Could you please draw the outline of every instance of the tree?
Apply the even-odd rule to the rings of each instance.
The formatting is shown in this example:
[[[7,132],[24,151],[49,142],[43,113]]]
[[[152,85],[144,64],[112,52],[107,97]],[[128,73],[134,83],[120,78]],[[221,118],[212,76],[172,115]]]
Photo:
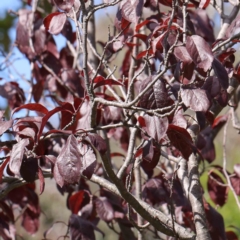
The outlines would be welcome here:
[[[234,172],[226,170],[226,157],[227,128],[232,118],[232,126],[239,131],[236,111],[238,107],[240,74],[239,66],[235,61],[237,50],[233,47],[239,40],[240,20],[238,16],[240,1],[226,1],[231,8],[230,15],[225,14],[225,4],[220,1],[200,0],[104,0],[100,5],[91,0],[31,0],[15,14],[18,20],[16,31],[16,46],[28,60],[31,66],[30,93],[25,95],[21,87],[22,82],[6,81],[0,85],[0,96],[8,100],[7,111],[1,111],[0,135],[9,136],[9,140],[0,142],[2,156],[0,170],[1,187],[0,198],[0,236],[4,239],[15,239],[15,219],[19,217],[13,210],[16,205],[20,211],[22,227],[32,235],[38,230],[40,213],[39,198],[35,191],[35,179],[40,180],[40,193],[44,192],[45,178],[54,178],[60,192],[68,194],[67,206],[72,212],[68,224],[68,230],[64,238],[95,240],[94,230],[104,234],[98,226],[99,220],[105,221],[111,230],[117,232],[119,239],[143,239],[147,232],[147,238],[166,239],[237,239],[237,226],[226,231],[222,215],[205,200],[199,176],[208,170],[207,190],[214,205],[222,207],[226,202],[230,190],[233,194],[240,210],[240,164],[234,165]],[[108,42],[96,40],[96,13],[102,9],[111,13],[113,6],[117,6],[115,21],[108,28]],[[215,165],[214,139],[223,127],[223,165]],[[223,20],[216,38],[211,21],[206,11],[211,4]],[[63,34],[67,44],[59,51],[53,35]],[[8,52],[1,64],[11,72]],[[118,143],[121,150],[114,149],[111,145],[113,141]],[[99,185],[99,191],[93,192],[91,183]],[[57,123],[49,119],[54,115],[58,117]],[[119,164],[115,157],[121,157],[123,161]],[[46,107],[50,101],[55,107]],[[46,230],[44,239],[49,238]]]

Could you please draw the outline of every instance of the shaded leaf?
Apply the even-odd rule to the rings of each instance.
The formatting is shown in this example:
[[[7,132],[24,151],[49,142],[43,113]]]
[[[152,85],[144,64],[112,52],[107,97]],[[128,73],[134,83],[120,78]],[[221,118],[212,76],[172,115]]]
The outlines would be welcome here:
[[[216,240],[224,240],[226,239],[225,232],[224,221],[222,215],[209,204],[204,200],[204,205],[207,221],[207,223],[211,239]]]
[[[70,235],[71,239],[78,240],[95,240],[94,228],[95,229],[97,229],[94,224],[78,216],[79,215],[72,214],[70,217],[69,221],[69,225]]]
[[[71,89],[78,94],[78,97],[84,97],[85,91],[83,81],[79,73],[79,72],[76,71],[72,69],[65,69],[67,70],[63,70],[61,74],[61,78],[64,84],[70,88]]]
[[[215,73],[218,78],[219,81],[221,85],[224,89],[227,89],[229,85],[229,79],[228,74],[225,68],[219,60],[215,58],[212,65]]]
[[[159,79],[141,98],[139,102],[139,106],[143,108],[150,109],[154,109],[161,108],[165,107],[168,103],[168,94],[165,83],[164,82],[162,79]],[[150,76],[150,77],[144,80],[140,86],[139,91],[139,93],[144,90],[147,86],[154,78],[154,76]]]
[[[170,124],[169,124],[167,132],[167,135],[172,145],[178,149],[182,154],[185,159],[188,160],[189,157],[193,151],[193,144],[192,139],[190,135],[186,129]]]
[[[212,129],[210,126],[206,128],[200,133],[202,137],[204,142],[204,146],[201,150],[201,153],[204,159],[205,159],[210,163],[214,161],[216,156],[215,147],[213,142],[214,138],[212,135]]]
[[[224,182],[220,176],[216,173],[212,171],[211,171],[208,176],[208,180],[207,185],[209,195],[212,201],[217,205],[221,206],[221,207],[226,203],[228,194],[228,186],[224,186],[225,183]]]
[[[111,205],[106,197],[97,197],[94,201],[94,202],[98,216],[104,221],[108,222],[113,220],[114,218],[114,211]]]
[[[78,144],[77,140],[74,135],[70,135],[68,138],[66,143],[62,149],[58,157],[54,166],[54,177],[59,186],[62,187],[65,185],[71,184],[78,183],[80,178],[80,171],[82,167],[82,163],[81,160],[82,158],[80,153],[78,149]]]
[[[24,156],[22,160],[22,162],[20,170],[21,177],[27,182],[34,182],[36,178],[36,175],[38,171],[38,160],[37,158],[29,157]]]
[[[168,197],[167,194],[166,190],[163,187],[162,180],[159,178],[151,178],[145,183],[143,187],[143,191],[142,195],[145,200],[147,200],[153,205],[163,202],[165,202]]]
[[[227,230],[226,235],[227,240],[238,240],[239,239],[237,235],[234,231],[228,231]]]
[[[107,150],[107,146],[106,142],[100,135],[93,133],[89,133],[86,139],[87,140],[89,140],[92,145],[98,150],[100,154],[105,154],[105,153]]]
[[[148,175],[149,178],[151,174],[150,170],[151,172],[157,165],[159,161],[161,154],[160,149],[155,146],[154,145],[152,140],[147,140],[146,144],[144,144],[142,151],[142,157],[143,161],[141,162],[141,166],[143,169]]]
[[[95,153],[93,149],[90,144],[83,144],[81,141],[78,145],[78,151],[80,152],[81,156],[81,160],[82,164],[81,169],[81,173],[89,179],[90,179],[95,170],[97,165],[97,161]]]
[[[69,111],[67,110],[62,107],[57,107],[47,113],[42,119],[42,121],[41,125],[39,129],[38,136],[38,140],[40,139],[42,132],[47,122],[51,116],[60,111]]]

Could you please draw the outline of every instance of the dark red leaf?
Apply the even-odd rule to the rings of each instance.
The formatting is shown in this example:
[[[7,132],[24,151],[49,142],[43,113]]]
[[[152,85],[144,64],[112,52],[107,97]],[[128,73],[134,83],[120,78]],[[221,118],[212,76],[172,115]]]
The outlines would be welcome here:
[[[113,157],[124,157],[125,159],[125,155],[121,153],[115,152],[113,152],[113,154],[112,152],[110,156]]]
[[[188,107],[193,110],[196,111],[200,111],[205,112],[209,109],[210,105],[210,102],[204,89],[183,89],[182,87],[181,92],[180,90],[182,100],[186,107]]]
[[[137,25],[135,30],[136,30],[137,33],[140,29],[141,28],[151,22],[153,20],[148,19],[146,20],[145,20]]]
[[[192,35],[191,37],[187,37],[186,48],[189,54],[193,60],[197,67],[202,69],[206,72],[212,65],[213,59],[214,61],[214,55],[213,57],[212,51],[210,47],[206,41],[201,37],[196,35]]]
[[[62,67],[59,59],[55,56],[49,51],[45,51],[41,56],[43,63],[45,64],[57,74],[59,74]],[[58,87],[58,83],[56,86],[56,82],[55,78],[48,75],[48,87],[50,91],[56,91],[56,88]],[[60,85],[59,85],[60,87],[62,86]]]
[[[63,48],[62,48],[60,52],[60,61],[62,65],[63,68],[71,69],[73,64],[74,58],[72,55],[68,46],[67,46]]]
[[[39,214],[37,214],[34,212],[28,207],[24,212],[23,215],[22,225],[27,232],[31,234],[32,234],[36,233],[39,227]]]
[[[9,165],[11,172],[15,174],[15,175],[20,177],[20,170],[24,153],[25,151],[25,147],[29,144],[29,140],[27,139],[21,139],[18,143],[13,146],[10,157],[10,161]]]
[[[220,93],[221,89],[220,82],[218,78],[214,76],[211,76],[207,78],[203,86],[201,87],[206,90],[210,97],[213,98],[215,97]]]
[[[142,150],[142,156],[143,162],[142,160],[141,165],[145,172],[148,173],[154,169],[157,165],[160,159],[161,154],[160,149],[153,145],[153,144],[152,140],[148,140],[146,146],[145,144]]]
[[[22,109],[26,109],[34,111],[40,112],[44,114],[47,114],[48,112],[47,108],[46,108],[42,105],[38,103],[27,103],[29,104],[25,104],[17,108],[16,108],[13,110],[11,115],[13,116],[14,113]]]
[[[222,88],[220,92],[215,99],[216,99],[220,106],[221,105],[223,107],[227,106],[229,98],[227,91],[227,90]]]
[[[228,74],[225,68],[219,60],[215,58],[213,61],[212,65],[215,73],[218,78],[219,81],[221,85],[224,89],[227,89],[229,85],[229,79]]]
[[[239,240],[238,236],[237,235],[234,231],[227,231],[226,234],[226,239],[229,240]]]
[[[163,50],[163,44],[165,43],[163,43],[165,36],[167,33],[166,31],[152,41],[152,51],[155,55],[156,51],[158,51],[162,52]]]
[[[211,199],[215,204],[221,206],[221,207],[226,203],[228,195],[228,190],[229,190],[228,186],[223,186],[225,183],[220,176],[216,173],[212,171],[211,171],[208,176],[208,183],[207,181],[208,192]]]
[[[97,197],[94,201],[97,213],[100,218],[104,221],[108,222],[113,220],[114,218],[114,211],[111,205],[106,197]]]
[[[25,154],[23,157],[21,166],[20,171],[21,177],[27,182],[34,182],[36,178],[36,175],[38,171],[38,160],[37,158],[29,157],[27,158]]]
[[[137,61],[138,60],[146,56],[151,56],[153,53],[153,51],[151,47],[149,50],[145,50],[139,53],[136,57]]]
[[[42,96],[44,88],[44,84],[43,81],[39,81],[35,84],[33,84],[33,89],[32,91],[34,100],[37,104],[39,102]]]
[[[6,166],[10,159],[10,157],[7,157],[3,163],[1,164],[0,169],[0,184],[2,181],[4,170]]]
[[[138,37],[136,38],[143,40],[141,41],[146,42],[148,37],[146,36],[148,35],[142,34],[137,34],[133,35],[133,37]]]
[[[167,132],[167,135],[172,145],[178,149],[182,154],[185,159],[188,160],[189,157],[193,151],[193,144],[192,139],[190,135],[187,131],[186,129],[170,124],[169,124]]]
[[[4,212],[9,220],[12,222],[14,222],[14,218],[13,209],[3,201],[0,201],[0,204],[1,212]]]
[[[41,126],[38,133],[38,140],[40,139],[42,132],[47,122],[51,116],[60,111],[68,111],[62,107],[57,107],[47,113],[43,118],[42,121]]]
[[[103,79],[105,80],[99,81],[94,85],[94,89],[95,89],[101,86],[110,85],[110,86],[113,85],[123,85],[123,84],[119,82],[112,79]]]
[[[140,116],[138,117],[138,121],[141,127],[146,127],[146,125],[144,117]]]
[[[66,21],[67,17],[65,13],[57,12],[49,14],[47,17],[44,18],[43,23],[47,31],[48,31],[52,34],[56,35],[60,33],[62,30]]]
[[[155,116],[151,116],[147,114],[143,116],[144,119],[146,124],[146,128],[145,126],[144,128],[149,135],[157,141],[159,142],[163,137],[165,137],[168,127],[168,119],[166,118],[162,118]]]
[[[224,240],[226,239],[225,232],[224,221],[222,215],[215,209],[203,199],[204,203],[205,213],[206,213],[207,223],[209,230],[210,235],[212,240]]]
[[[162,108],[168,105],[168,94],[165,83],[164,82],[162,79],[159,79],[141,98],[139,102],[139,106],[143,108],[149,109],[153,109]],[[147,86],[154,78],[154,75],[153,75],[143,81],[141,85],[140,84],[139,92],[143,91]]]
[[[219,130],[221,129],[223,125],[227,122],[229,115],[227,114],[223,115],[222,115],[215,118],[213,123],[212,124],[212,128],[214,129],[219,128]]]
[[[199,4],[199,8],[203,9],[207,8],[210,2],[210,0],[201,0]]]
[[[83,83],[83,80],[78,72],[72,69],[66,69],[62,71],[61,76],[63,83],[67,86],[72,90],[77,93],[79,98],[84,97],[85,91],[85,87]]]
[[[63,185],[78,183],[80,178],[80,173],[82,166],[83,166],[81,161],[82,157],[78,149],[78,144],[77,140],[74,135],[70,135],[68,138],[66,143],[62,149],[58,157],[54,166],[54,177],[57,183],[60,187],[63,187]]]
[[[126,52],[123,60],[122,63],[121,71],[123,76],[128,76],[130,66],[130,62],[131,58],[132,50],[130,47],[127,52]]]
[[[162,180],[158,178],[151,178],[144,184],[143,189],[143,194],[142,192],[143,199],[147,200],[149,202],[153,205],[166,201],[168,196],[166,191],[163,187]]]
[[[73,214],[78,214],[79,210],[84,206],[88,204],[90,202],[90,198],[89,193],[83,190],[82,191],[78,191],[78,192],[74,194],[69,197],[68,202],[69,207]]]

